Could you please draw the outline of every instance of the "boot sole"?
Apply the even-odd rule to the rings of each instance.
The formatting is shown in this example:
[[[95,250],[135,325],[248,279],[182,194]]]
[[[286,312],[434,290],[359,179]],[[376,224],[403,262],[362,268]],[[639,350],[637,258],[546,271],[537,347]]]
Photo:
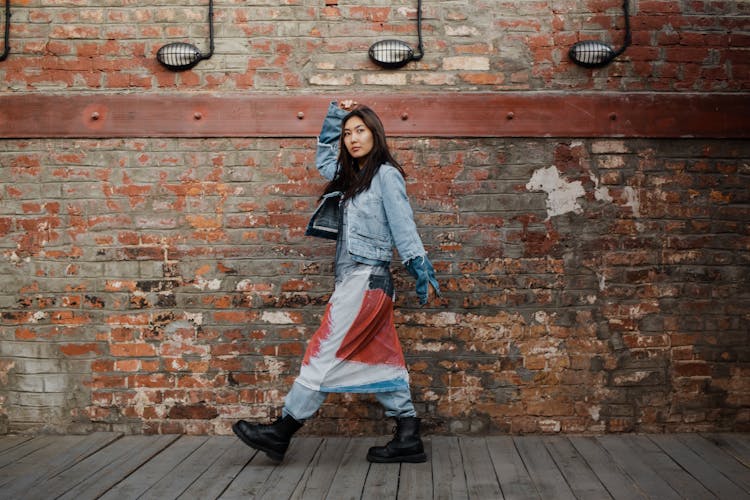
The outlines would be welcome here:
[[[381,457],[373,456],[369,454],[367,456],[367,460],[372,463],[422,463],[427,461],[427,457],[425,453],[418,453],[420,454],[407,455],[403,456],[391,457]]]
[[[281,454],[262,445],[254,442],[246,438],[238,429],[237,424],[233,424],[232,429],[236,436],[248,446],[257,450],[262,451],[271,459],[277,462],[281,462],[284,458],[284,454]]]

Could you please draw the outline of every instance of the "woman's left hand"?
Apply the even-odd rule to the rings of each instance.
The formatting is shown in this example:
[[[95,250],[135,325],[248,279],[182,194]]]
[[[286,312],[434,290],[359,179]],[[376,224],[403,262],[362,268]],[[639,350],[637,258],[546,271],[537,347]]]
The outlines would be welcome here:
[[[344,100],[340,101],[339,106],[342,109],[346,111],[350,111],[359,104],[354,100],[350,99],[349,99]]]
[[[405,264],[408,271],[416,280],[416,291],[421,305],[425,305],[430,297],[430,290],[431,288],[436,296],[440,296],[440,292],[439,285],[436,278],[434,269],[426,254],[412,259]]]
[[[441,296],[438,288],[437,288],[430,282],[428,285],[427,295],[427,299],[425,303],[421,305],[425,305],[431,302],[435,299]]]

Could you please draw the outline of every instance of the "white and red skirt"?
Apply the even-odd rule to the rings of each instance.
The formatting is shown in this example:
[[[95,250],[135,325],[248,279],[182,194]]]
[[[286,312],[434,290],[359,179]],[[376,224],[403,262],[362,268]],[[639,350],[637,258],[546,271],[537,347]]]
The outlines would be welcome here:
[[[338,282],[330,299],[320,326],[309,342],[297,382],[310,389],[325,392],[341,392],[364,393],[387,392],[408,389],[409,380],[402,349],[395,327],[393,313],[393,287],[391,275],[387,268],[361,265]]]

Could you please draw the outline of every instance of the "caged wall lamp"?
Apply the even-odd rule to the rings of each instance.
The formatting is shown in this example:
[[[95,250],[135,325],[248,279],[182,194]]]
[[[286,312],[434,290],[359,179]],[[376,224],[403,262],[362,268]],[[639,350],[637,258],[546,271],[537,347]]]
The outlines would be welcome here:
[[[411,61],[417,61],[423,58],[423,49],[421,27],[421,0],[418,0],[417,13],[418,43],[418,53],[415,54],[411,47],[406,43],[400,40],[391,39],[379,41],[372,45],[369,49],[369,56],[372,61],[378,65],[385,68],[399,68]]]
[[[596,68],[605,66],[625,51],[625,50],[631,43],[628,0],[623,0],[623,9],[625,20],[625,39],[622,47],[616,50],[609,45],[605,43],[593,40],[582,41],[575,44],[569,49],[569,56],[572,61],[581,66],[591,68]]]
[[[190,69],[203,59],[208,59],[213,55],[214,49],[213,8],[213,0],[209,0],[209,12],[208,16],[209,24],[210,49],[207,54],[203,54],[195,45],[183,42],[174,42],[161,47],[158,51],[156,56],[158,61],[167,68],[174,71],[180,71]]]

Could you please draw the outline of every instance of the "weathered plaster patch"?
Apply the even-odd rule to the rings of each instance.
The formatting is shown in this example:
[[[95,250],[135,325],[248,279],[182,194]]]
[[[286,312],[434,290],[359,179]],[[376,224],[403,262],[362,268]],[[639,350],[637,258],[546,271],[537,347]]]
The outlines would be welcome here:
[[[7,360],[0,360],[0,382],[3,386],[7,386],[8,382],[8,375],[10,371],[15,367],[15,361]]]
[[[272,380],[278,380],[280,376],[285,372],[286,366],[284,362],[279,360],[274,357],[270,356],[264,356],[263,363]]]
[[[601,409],[599,405],[595,405],[588,408],[588,412],[591,417],[593,420],[598,422],[600,418],[600,413]]]
[[[625,205],[631,208],[634,217],[640,217],[640,201],[639,197],[638,192],[628,185],[623,191],[623,195],[625,199]]]
[[[29,318],[29,322],[35,324],[42,320],[43,320],[47,319],[48,315],[43,311],[37,311]]]
[[[552,419],[543,419],[538,421],[540,429],[544,432],[551,433],[557,433],[561,431],[561,425],[560,421]]]
[[[544,325],[549,323],[550,319],[548,314],[544,311],[538,311],[534,313],[534,321],[539,324]]]
[[[544,191],[548,194],[546,202],[548,216],[547,220],[554,216],[561,215],[569,212],[582,213],[582,208],[578,203],[577,198],[585,195],[585,191],[580,181],[569,182],[560,177],[559,172],[555,166],[550,167],[536,170],[533,174],[530,181],[526,184],[526,188],[530,191]]]
[[[159,418],[163,418],[167,414],[163,405],[153,404],[148,394],[149,389],[141,388],[134,388],[136,393],[132,401],[132,404],[136,414],[142,417],[144,414],[145,407],[152,407],[155,413]]]
[[[178,340],[189,340],[183,335],[183,331],[194,331],[195,325],[187,319],[183,320],[179,320],[173,321],[164,326],[164,331],[168,337],[172,338],[173,337]]]
[[[411,322],[417,322],[425,325],[437,327],[447,327],[453,325],[458,324],[459,316],[453,312],[427,313],[419,312],[414,314],[403,314],[403,320]]]
[[[652,372],[646,371],[636,371],[626,374],[621,374],[615,377],[615,383],[618,385],[632,385],[640,383],[651,375]]]
[[[220,289],[222,283],[220,279],[215,279],[207,280],[199,276],[198,276],[193,284],[193,286],[201,290],[210,290],[215,291]]]
[[[436,401],[440,399],[440,397],[436,393],[431,390],[428,390],[423,393],[423,400],[426,401]]]
[[[243,279],[236,284],[235,289],[237,291],[247,291],[251,289],[252,285],[252,281],[249,279]]]
[[[593,183],[595,188],[594,193],[595,198],[597,201],[612,202],[613,200],[608,188],[603,186],[599,186],[599,180],[592,172],[589,176]]]
[[[202,326],[204,320],[203,313],[194,313],[184,312],[186,320],[191,322],[198,326]]]
[[[472,404],[479,400],[485,389],[482,386],[480,378],[464,374],[460,374],[461,382],[454,386],[449,386],[448,400],[451,405],[458,404],[466,407],[467,411]]]
[[[438,352],[454,350],[456,348],[453,346],[446,347],[440,342],[418,342],[414,344],[414,350],[422,352]]]
[[[277,324],[288,324],[295,323],[293,319],[288,313],[284,312],[276,312],[264,311],[261,317],[261,320],[268,323]]]

